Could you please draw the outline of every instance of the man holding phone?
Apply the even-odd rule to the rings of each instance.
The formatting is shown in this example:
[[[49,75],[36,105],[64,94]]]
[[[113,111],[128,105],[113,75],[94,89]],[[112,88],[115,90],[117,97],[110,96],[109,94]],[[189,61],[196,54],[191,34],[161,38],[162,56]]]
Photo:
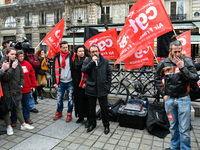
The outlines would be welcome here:
[[[169,150],[172,149],[187,149],[187,150],[191,149],[190,132],[190,120],[191,104],[191,100],[189,95],[190,93],[190,83],[196,83],[199,78],[191,58],[183,56],[182,51],[182,44],[178,39],[170,43],[170,51],[169,56],[165,59],[161,61],[157,68],[155,76],[155,84],[160,93],[163,97],[165,104],[165,108],[168,118],[170,125],[171,138],[171,142]],[[162,83],[162,79],[164,76],[164,83]]]

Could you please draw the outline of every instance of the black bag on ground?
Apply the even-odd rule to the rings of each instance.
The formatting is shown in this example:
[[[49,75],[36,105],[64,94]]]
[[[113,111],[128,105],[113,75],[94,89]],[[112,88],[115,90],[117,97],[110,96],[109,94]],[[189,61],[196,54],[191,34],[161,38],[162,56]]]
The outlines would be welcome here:
[[[17,107],[18,105],[18,103],[12,95],[7,96],[9,97],[1,97],[0,104],[0,115],[3,116],[6,112],[11,111]]]
[[[118,115],[119,117],[118,110],[120,106],[125,104],[124,100],[120,99],[114,104],[109,106],[108,107],[108,112],[110,121],[117,122],[118,120]],[[99,121],[101,118],[101,109],[99,109],[96,114],[96,117]]]
[[[160,105],[154,104],[149,104],[148,107],[148,111],[146,123],[146,126],[149,133],[154,135],[160,138],[164,138],[170,133],[169,128],[170,127],[166,112],[165,111],[164,107]]]
[[[8,110],[7,105],[5,101],[1,96],[0,103],[0,116],[3,116],[7,111],[8,113]]]

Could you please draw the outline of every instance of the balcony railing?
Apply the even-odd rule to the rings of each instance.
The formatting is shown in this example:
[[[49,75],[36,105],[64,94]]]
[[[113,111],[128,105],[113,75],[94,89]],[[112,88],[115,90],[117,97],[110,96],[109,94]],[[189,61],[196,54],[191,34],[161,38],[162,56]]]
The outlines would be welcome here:
[[[98,24],[104,24],[105,20],[104,18],[99,18],[98,20]],[[107,18],[107,24],[112,24],[112,18]]]
[[[172,20],[185,20],[187,15],[188,14],[170,14],[172,15],[168,15],[171,21]]]

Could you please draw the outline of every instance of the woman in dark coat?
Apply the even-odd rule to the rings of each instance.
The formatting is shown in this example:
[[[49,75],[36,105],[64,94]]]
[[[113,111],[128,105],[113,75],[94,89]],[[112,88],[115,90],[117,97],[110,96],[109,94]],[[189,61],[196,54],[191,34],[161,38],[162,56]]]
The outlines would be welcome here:
[[[21,92],[24,82],[24,76],[21,65],[18,62],[18,60],[15,60],[16,56],[16,51],[14,48],[8,47],[7,49],[6,47],[5,54],[6,56],[2,58],[0,63],[0,67],[2,66],[3,62],[7,61],[10,63],[10,67],[7,71],[6,70],[4,75],[1,79],[1,83],[3,91],[3,97],[6,99],[11,94],[19,104],[15,109],[17,118],[18,118],[21,124],[21,130],[32,129],[34,129],[34,127],[30,125],[25,123],[23,115],[21,111],[21,107],[22,91]],[[9,112],[8,112],[3,115],[3,118],[6,124],[7,128],[7,134],[9,135],[13,135],[13,130],[11,126]]]
[[[85,55],[87,50],[86,49],[84,46],[85,45],[80,45],[76,47],[75,52],[74,67],[73,86],[74,84],[74,94],[75,112],[75,116],[78,117],[78,121],[77,119],[76,123],[81,123],[84,119],[84,117],[88,117],[89,111],[89,107],[87,98],[85,94],[85,85],[80,85],[81,80],[82,76],[81,68],[82,68],[83,61],[84,61],[86,57]],[[88,122],[86,122],[86,127],[88,126]]]

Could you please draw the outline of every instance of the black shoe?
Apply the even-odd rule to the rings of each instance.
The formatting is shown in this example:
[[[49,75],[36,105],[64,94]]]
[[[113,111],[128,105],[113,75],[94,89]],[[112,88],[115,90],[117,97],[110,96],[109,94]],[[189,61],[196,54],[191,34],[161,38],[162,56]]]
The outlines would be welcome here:
[[[33,103],[38,104],[38,101],[36,100],[33,101],[35,102]]]
[[[85,119],[81,117],[76,121],[76,123],[80,123]]]
[[[167,148],[164,150],[173,150],[171,148]]]
[[[6,131],[0,131],[0,135],[6,134]]]
[[[96,127],[92,125],[88,127],[87,132],[88,133],[92,131],[92,130]]]
[[[104,129],[104,133],[107,135],[110,131],[109,127],[105,127]]]
[[[40,94],[39,99],[41,99],[42,101],[43,98]]]
[[[85,124],[85,128],[88,128],[89,126],[89,121],[87,120]]]
[[[29,111],[35,113],[36,113],[40,112],[35,108],[31,110]]]

